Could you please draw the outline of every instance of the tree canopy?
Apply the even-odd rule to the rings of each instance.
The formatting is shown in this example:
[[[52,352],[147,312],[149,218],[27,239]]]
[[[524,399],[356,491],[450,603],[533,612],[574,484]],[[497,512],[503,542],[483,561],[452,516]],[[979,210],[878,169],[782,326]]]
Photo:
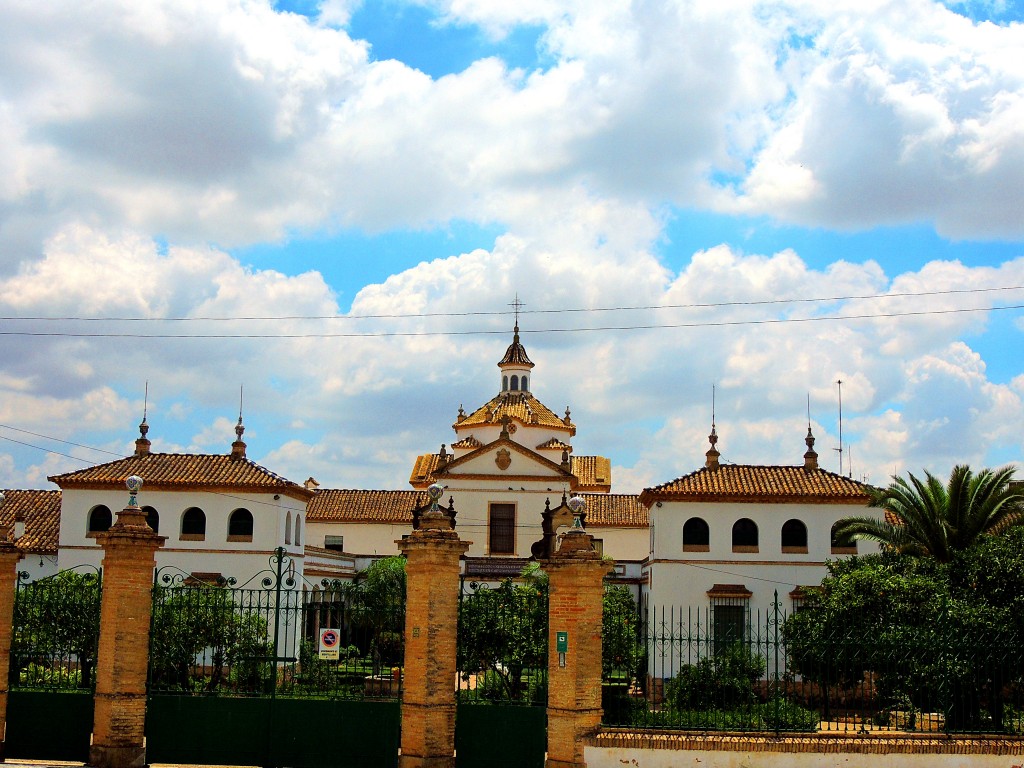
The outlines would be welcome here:
[[[1024,485],[1014,482],[1014,470],[1011,466],[995,470],[984,469],[976,474],[967,465],[957,465],[952,471],[946,483],[926,470],[924,480],[909,472],[907,479],[895,476],[889,487],[872,491],[870,507],[886,509],[886,519],[864,516],[849,517],[836,523],[835,533],[836,539],[861,538],[876,541],[886,548],[903,554],[932,557],[941,562],[951,562],[955,553],[971,547],[982,535],[1024,523]]]
[[[999,535],[980,536],[974,545],[953,551],[949,561],[904,555],[894,550],[832,563],[811,608],[797,612],[785,622],[783,633],[793,672],[827,686],[854,686],[871,677],[883,702],[900,702],[921,710],[943,712],[951,730],[1003,725],[1007,691],[1020,691],[1024,678],[1024,528],[1017,526]]]

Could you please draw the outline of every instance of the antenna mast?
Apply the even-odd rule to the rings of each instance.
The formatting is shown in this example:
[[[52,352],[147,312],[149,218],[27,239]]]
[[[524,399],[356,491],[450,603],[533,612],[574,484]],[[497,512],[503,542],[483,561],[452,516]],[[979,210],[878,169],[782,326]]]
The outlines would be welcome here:
[[[842,403],[841,390],[843,381],[841,379],[837,380],[838,389],[839,411],[839,447],[833,450],[838,451],[839,457],[839,474],[843,475],[843,440],[842,417]]]

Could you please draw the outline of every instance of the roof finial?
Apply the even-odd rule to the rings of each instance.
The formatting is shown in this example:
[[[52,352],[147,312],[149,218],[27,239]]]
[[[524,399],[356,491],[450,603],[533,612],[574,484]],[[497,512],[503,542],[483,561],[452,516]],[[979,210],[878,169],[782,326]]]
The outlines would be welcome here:
[[[804,466],[805,470],[814,470],[818,469],[818,455],[814,450],[815,439],[812,433],[810,414],[810,397],[808,392],[807,399],[807,406],[808,424],[807,435],[804,442],[807,446],[807,450],[804,455]]]
[[[715,396],[716,388],[713,384],[712,403],[712,428],[709,437],[710,448],[706,453],[706,467],[713,470],[719,468],[719,461],[720,453],[716,447],[718,440],[715,421]]]
[[[246,458],[246,443],[242,441],[242,436],[245,430],[242,413],[243,405],[243,389],[244,385],[240,385],[240,399],[239,416],[238,421],[235,427],[235,432],[237,437],[236,441],[232,443],[231,449],[231,459],[242,459]]]
[[[142,420],[139,426],[140,436],[135,442],[136,447],[135,454],[137,456],[147,455],[150,451],[151,441],[148,440],[147,436],[149,429],[147,422],[148,402],[148,379],[145,383],[144,394],[144,412]]]

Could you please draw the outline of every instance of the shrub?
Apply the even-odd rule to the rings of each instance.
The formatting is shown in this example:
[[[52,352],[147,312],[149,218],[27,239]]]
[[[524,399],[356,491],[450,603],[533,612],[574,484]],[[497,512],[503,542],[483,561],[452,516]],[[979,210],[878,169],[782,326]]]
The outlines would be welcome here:
[[[755,703],[754,686],[763,673],[765,662],[762,656],[753,654],[742,643],[736,643],[717,655],[699,660],[696,664],[683,666],[667,687],[666,700],[675,710],[701,710],[730,709]]]

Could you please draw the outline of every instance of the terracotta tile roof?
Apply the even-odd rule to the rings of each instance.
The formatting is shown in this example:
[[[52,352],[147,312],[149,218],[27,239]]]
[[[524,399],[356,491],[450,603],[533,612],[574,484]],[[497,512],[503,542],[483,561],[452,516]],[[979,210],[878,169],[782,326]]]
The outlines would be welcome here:
[[[656,501],[672,500],[693,501],[781,502],[848,503],[867,504],[869,486],[823,469],[806,470],[803,466],[765,466],[724,464],[713,470],[706,467],[667,483],[643,490],[639,500],[649,508]]]
[[[452,426],[458,431],[477,425],[499,425],[505,416],[518,421],[523,424],[533,424],[567,431],[571,434],[575,434],[575,425],[567,424],[529,392],[517,391],[508,391],[498,395]]]
[[[318,489],[308,504],[306,518],[308,522],[407,523],[411,525],[413,518],[413,510],[429,503],[429,498],[425,492],[417,491]]]
[[[598,456],[570,456],[570,472],[578,478],[580,490],[597,490],[611,488],[611,463],[606,457]]]
[[[433,480],[435,474],[442,461],[439,454],[426,454],[417,456],[410,478],[409,482],[414,485],[423,483],[430,484]]]
[[[133,473],[143,478],[142,495],[149,489],[158,488],[164,490],[191,489],[215,487],[254,491],[274,491],[302,499],[308,499],[311,493],[302,486],[278,475],[248,459],[235,459],[227,455],[181,454],[152,453],[143,455],[134,455],[127,458],[48,478],[62,488],[106,488],[113,484],[122,484]]]
[[[0,524],[5,526],[13,523],[19,510],[24,514],[25,526],[25,534],[17,540],[17,546],[25,552],[44,554],[55,554],[57,550],[60,521],[61,495],[60,490],[4,490],[5,500],[0,509]]]
[[[535,447],[539,450],[565,450],[571,452],[573,447],[571,445],[556,438],[551,438]]]
[[[583,494],[586,504],[586,528],[597,527],[635,527],[646,528],[649,524],[649,516],[648,509],[640,503],[638,495],[633,494]]]
[[[452,449],[458,449],[467,448],[474,449],[484,446],[483,442],[472,435],[469,436],[451,444]]]

